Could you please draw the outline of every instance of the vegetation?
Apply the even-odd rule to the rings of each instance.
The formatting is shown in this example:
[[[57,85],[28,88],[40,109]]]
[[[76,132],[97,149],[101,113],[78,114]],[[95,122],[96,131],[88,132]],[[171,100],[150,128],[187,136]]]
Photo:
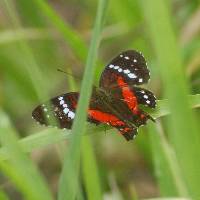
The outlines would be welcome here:
[[[199,154],[200,138],[199,116],[200,96],[199,91],[200,59],[199,17],[200,13],[199,0],[175,0],[171,1],[157,0],[146,1],[132,0],[100,0],[96,1],[86,0],[66,1],[28,0],[1,0],[0,5],[0,22],[1,26],[0,39],[0,139],[0,169],[2,174],[1,178],[0,199],[5,200],[9,199],[48,200],[54,199],[63,200],[69,199],[74,200],[119,200],[126,199],[177,200],[200,199],[200,158]],[[93,84],[97,84],[102,71],[110,59],[120,52],[127,49],[135,49],[144,53],[151,72],[151,81],[146,87],[154,92],[159,100],[156,110],[147,110],[156,119],[156,123],[149,122],[147,126],[139,128],[139,134],[134,141],[127,142],[113,128],[102,125],[95,126],[86,122],[86,112]],[[72,130],[61,130],[39,126],[31,118],[32,109],[41,102],[52,97],[69,91],[80,91],[80,100]],[[72,77],[58,72],[58,67],[73,75]]]

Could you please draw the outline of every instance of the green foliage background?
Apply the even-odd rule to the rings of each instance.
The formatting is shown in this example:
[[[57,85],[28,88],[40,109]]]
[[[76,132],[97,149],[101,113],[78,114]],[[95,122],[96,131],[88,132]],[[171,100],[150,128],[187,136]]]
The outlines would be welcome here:
[[[200,4],[199,0],[153,0],[149,1],[141,0],[100,0],[96,1],[88,0],[28,0],[1,0],[0,5],[0,143],[0,164],[1,176],[0,199],[5,200],[9,199],[48,200],[53,199],[66,200],[103,200],[116,200],[158,199],[167,200],[200,199],[200,153],[199,149],[200,143],[199,110],[200,102],[200,49]],[[86,123],[86,112],[91,92],[92,84],[98,85],[100,75],[104,67],[110,59],[120,52],[127,49],[135,49],[143,52],[147,60],[151,73],[151,82],[147,87],[155,93],[159,100],[157,108],[149,111],[156,120],[156,124],[149,122],[147,126],[140,128],[138,137],[134,141],[126,142],[115,130],[108,127],[105,134],[105,126],[96,126]],[[77,90],[81,92],[81,97],[72,130],[66,131],[38,126],[31,118],[32,109],[38,104],[43,101],[64,92]],[[79,78],[78,79],[56,72],[59,67]]]

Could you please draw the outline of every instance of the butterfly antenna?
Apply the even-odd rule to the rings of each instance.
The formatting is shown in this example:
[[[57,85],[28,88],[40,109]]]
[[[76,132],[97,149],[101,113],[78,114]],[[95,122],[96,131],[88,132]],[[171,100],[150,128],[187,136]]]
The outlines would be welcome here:
[[[80,81],[80,78],[72,74],[65,71],[63,71],[63,70],[58,68],[57,71],[64,73],[74,78],[75,79]]]

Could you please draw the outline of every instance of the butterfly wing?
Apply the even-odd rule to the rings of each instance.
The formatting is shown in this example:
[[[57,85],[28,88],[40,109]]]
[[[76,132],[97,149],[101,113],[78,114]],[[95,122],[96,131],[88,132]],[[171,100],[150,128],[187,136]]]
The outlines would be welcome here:
[[[69,93],[63,94],[51,99],[50,101],[38,106],[34,109],[32,113],[32,117],[38,122],[41,124],[45,125],[49,125],[56,126],[60,128],[71,128],[73,120],[75,116],[75,111],[78,100],[78,98],[79,94],[76,92],[73,92]]]
[[[117,79],[120,75],[128,85],[140,85],[146,83],[147,83],[150,78],[150,73],[147,67],[147,65],[145,59],[142,54],[134,50],[129,50],[124,52],[123,52],[113,59],[105,68],[101,76],[100,81],[100,87],[107,91],[112,89],[117,86]]]
[[[142,88],[134,87],[130,90],[132,90],[137,98],[138,104],[141,104],[147,106],[151,108],[155,108],[156,106],[156,98],[154,94],[150,91],[146,89]]]

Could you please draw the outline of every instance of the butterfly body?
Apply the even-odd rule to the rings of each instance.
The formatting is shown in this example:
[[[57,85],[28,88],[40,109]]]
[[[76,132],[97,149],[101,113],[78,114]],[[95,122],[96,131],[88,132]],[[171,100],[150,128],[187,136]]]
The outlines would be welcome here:
[[[137,87],[134,85],[140,85],[146,83],[149,79],[150,75],[146,65],[146,62],[143,56],[139,53],[133,50],[128,50],[130,51],[123,52],[111,61],[111,63],[107,65],[101,76],[99,87],[93,87],[92,93],[87,113],[88,115],[88,121],[97,125],[100,124],[107,124],[116,128],[124,136],[126,140],[132,140],[137,134],[137,128],[146,123],[148,119],[154,120],[148,113],[146,113],[139,108],[139,103],[152,108],[156,107],[156,100],[153,93],[143,88]],[[63,94],[50,100],[49,106],[46,104],[39,105],[33,112],[32,117],[42,124],[49,125],[48,119],[56,118],[56,125],[60,128],[71,128],[75,114],[76,109],[79,96],[79,93],[73,92],[69,93]]]

